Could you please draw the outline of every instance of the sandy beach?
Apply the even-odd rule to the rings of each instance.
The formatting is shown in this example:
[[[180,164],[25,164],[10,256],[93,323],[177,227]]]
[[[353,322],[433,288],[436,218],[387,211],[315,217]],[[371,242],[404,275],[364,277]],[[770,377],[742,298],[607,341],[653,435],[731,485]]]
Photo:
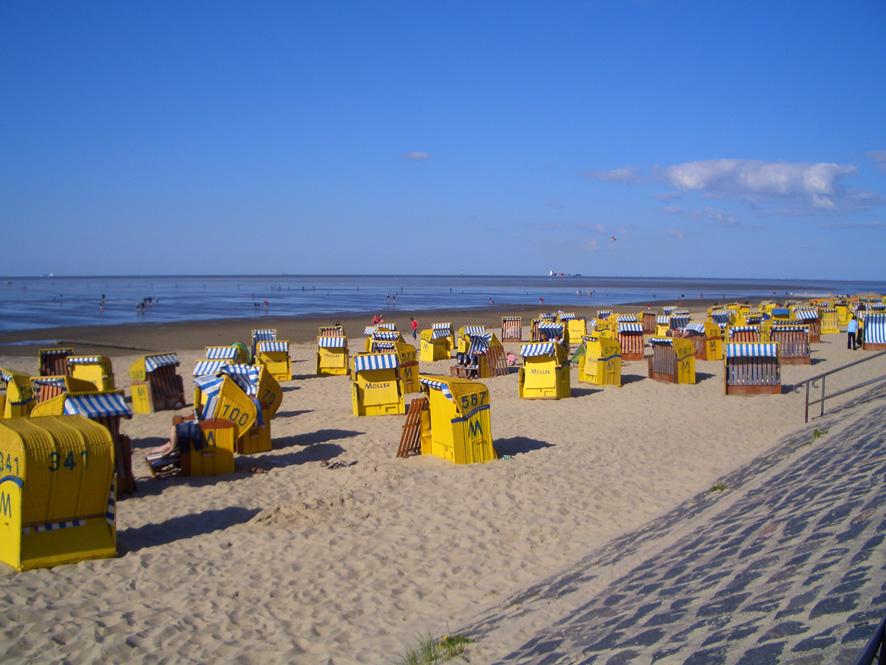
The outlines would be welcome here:
[[[348,377],[314,377],[314,338],[319,320],[260,320],[291,340],[294,380],[285,384],[283,403],[272,425],[273,452],[237,458],[238,472],[232,476],[152,480],[141,458],[144,450],[165,440],[173,412],[137,415],[122,426],[133,441],[138,493],[120,502],[118,516],[119,557],[18,574],[0,570],[0,649],[4,662],[208,662],[342,664],[395,662],[423,634],[441,635],[467,624],[482,609],[577,562],[590,551],[661,516],[769,450],[781,438],[803,427],[803,397],[799,394],[741,397],[723,395],[723,362],[697,362],[697,385],[669,385],[647,379],[645,362],[624,362],[622,387],[601,389],[579,383],[572,369],[572,398],[556,401],[518,400],[516,374],[484,380],[491,393],[493,435],[501,460],[484,465],[454,466],[433,457],[394,458],[404,418],[352,416]],[[141,350],[176,350],[190,399],[190,371],[205,345],[245,340],[255,320],[189,324],[41,331],[0,336],[0,367],[34,373],[37,357],[33,347],[2,345],[10,341],[41,338],[98,342],[77,347],[112,355],[118,387],[128,387],[127,368]],[[783,382],[788,385],[862,357],[846,349],[843,334],[826,336],[812,348],[813,365],[783,367]],[[521,311],[443,312],[421,319],[422,328],[434,320],[497,325],[501,314],[537,315],[538,306]],[[881,358],[827,380],[832,390],[884,374],[886,359]],[[361,345],[365,317],[342,319],[353,346]],[[447,374],[450,361],[421,364],[421,372]],[[355,464],[330,470],[320,463],[331,458]],[[409,312],[385,316],[406,330]],[[520,643],[514,635],[501,643]]]

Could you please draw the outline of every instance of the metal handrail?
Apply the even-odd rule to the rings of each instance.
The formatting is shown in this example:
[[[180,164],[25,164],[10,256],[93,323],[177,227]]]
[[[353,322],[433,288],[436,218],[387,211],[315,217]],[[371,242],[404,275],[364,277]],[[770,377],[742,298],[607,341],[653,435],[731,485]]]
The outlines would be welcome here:
[[[820,417],[824,415],[825,399],[833,398],[858,389],[886,380],[886,374],[841,390],[829,395],[825,395],[826,377],[852,367],[886,355],[886,350],[874,354],[848,364],[820,374],[792,385],[792,392],[797,392],[805,385],[805,422],[809,422],[809,409],[810,405],[820,404]],[[820,398],[810,401],[810,387],[816,387],[820,380]]]
[[[854,665],[873,665],[876,657],[878,665],[886,664],[886,618],[879,625],[879,626]]]

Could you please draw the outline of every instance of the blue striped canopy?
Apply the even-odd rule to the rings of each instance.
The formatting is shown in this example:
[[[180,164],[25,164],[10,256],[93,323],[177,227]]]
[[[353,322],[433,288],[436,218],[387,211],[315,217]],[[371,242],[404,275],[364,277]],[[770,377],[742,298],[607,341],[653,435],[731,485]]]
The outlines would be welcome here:
[[[689,314],[689,310],[687,309],[675,309],[672,311],[672,315],[679,316],[688,316]]]
[[[322,348],[347,348],[347,338],[342,336],[337,336],[327,337],[318,337],[318,346]]]
[[[7,370],[0,368],[0,381],[7,383],[10,383],[14,381],[14,377]]]
[[[730,336],[732,336],[738,332],[759,332],[759,326],[753,325],[747,326],[735,326],[730,328],[729,331]]]
[[[597,313],[597,317],[603,319],[607,318],[612,314],[612,310],[598,310]]]
[[[732,320],[732,316],[731,312],[724,310],[719,310],[711,313],[712,320],[718,323],[728,323]]]
[[[363,334],[367,336],[371,336],[377,329],[377,326],[371,325],[373,326],[365,326]]]
[[[677,308],[676,306],[664,306],[663,309],[664,313],[669,315],[674,312]]]
[[[158,355],[145,356],[145,366],[146,372],[152,372],[160,367],[173,365],[174,366],[180,365],[176,354],[158,354]]]
[[[452,327],[451,322],[435,322],[430,325],[433,330],[442,330],[451,331]]]
[[[886,303],[878,302],[874,302],[869,304],[869,309],[877,310],[878,311],[886,309]]]
[[[778,324],[774,324],[771,329],[771,332],[794,332],[801,331],[807,335],[809,331],[809,328],[805,326],[798,324],[792,325]]]
[[[464,334],[469,336],[472,335],[480,335],[485,334],[485,326],[479,325],[464,325],[463,330]]]
[[[238,353],[238,348],[231,346],[207,346],[205,350],[206,358],[211,360],[228,359],[232,360],[236,358]]]
[[[289,344],[288,340],[267,340],[265,341],[259,341],[257,345],[257,351],[266,353],[277,352],[289,352]]]
[[[621,314],[623,315],[618,315],[617,321],[621,323],[637,322],[638,320],[635,315],[625,314]]]
[[[397,354],[390,353],[384,354],[359,354],[354,357],[354,367],[357,372],[368,370],[386,369],[390,369],[399,367],[399,358]]]
[[[420,384],[428,387],[428,388],[440,391],[448,399],[452,400],[453,396],[450,388],[448,384],[444,382],[421,377],[419,379]]]
[[[560,319],[565,321],[572,320],[576,319],[577,317],[575,312],[564,312],[560,314]]]
[[[643,325],[640,323],[634,323],[629,322],[625,323],[618,323],[618,334],[627,333],[643,333]]]
[[[431,336],[432,339],[443,339],[447,338],[451,336],[451,331],[448,329],[432,329]]]
[[[479,353],[485,353],[490,347],[492,337],[491,333],[483,333],[485,334],[471,335],[470,338],[470,346],[468,350],[468,355],[475,355]]]
[[[61,355],[69,355],[73,353],[73,348],[50,348],[48,349],[41,349],[38,354],[42,356]]]
[[[748,324],[758,324],[762,322],[763,318],[762,314],[756,313],[758,314],[746,314],[745,319]]]
[[[688,331],[701,334],[705,334],[705,328],[704,323],[690,323],[685,326],[684,330]]]
[[[82,415],[88,418],[95,418],[115,416],[131,417],[132,413],[126,403],[123,395],[119,393],[87,393],[89,394],[68,395],[65,400],[64,407],[65,415]]]
[[[688,325],[690,321],[690,317],[685,315],[672,315],[670,319],[670,327],[673,329],[683,329]]]
[[[800,308],[794,310],[794,315],[797,320],[806,321],[817,320],[819,317],[818,311],[814,309]]]
[[[251,332],[251,338],[254,343],[258,341],[271,340],[276,340],[277,336],[277,332],[276,329],[253,329]]]
[[[727,343],[725,351],[726,358],[759,357],[766,357],[777,358],[777,344],[773,343]]]
[[[586,324],[586,328],[592,329],[592,330],[596,328],[597,324],[597,319],[592,319]]]
[[[397,325],[393,322],[382,322],[377,324],[377,328],[383,330],[397,330]]]
[[[886,314],[878,313],[869,313],[865,319],[864,326],[864,342],[872,344],[886,344]]]
[[[82,365],[97,364],[102,361],[102,356],[68,356],[66,360],[67,364],[74,365]]]
[[[396,341],[400,339],[400,334],[398,331],[378,330],[372,334],[372,340],[379,340]]]
[[[193,376],[197,377],[213,375],[217,374],[221,369],[224,366],[231,363],[231,361],[226,359],[224,360],[206,360],[198,361],[195,366],[193,372]]]
[[[650,343],[656,345],[673,345],[673,338],[665,337],[651,337],[649,340]]]
[[[666,315],[658,315],[656,318],[656,323],[659,325],[670,325],[670,316]]]
[[[62,376],[43,376],[41,377],[33,377],[29,380],[33,385],[40,386],[45,385],[54,386],[62,389],[66,388],[66,377]]]
[[[257,393],[257,389],[260,373],[260,369],[254,365],[238,364],[231,364],[221,367],[221,373],[231,377],[238,386],[249,396],[255,396]]]
[[[521,348],[520,356],[525,357],[551,356],[555,354],[554,342],[535,342],[533,343],[524,344]]]
[[[202,392],[203,407],[199,415],[200,420],[212,419],[215,415],[215,411],[218,405],[218,396],[225,379],[222,377],[204,377],[195,381]]]
[[[537,329],[541,331],[546,331],[554,333],[558,335],[562,335],[564,328],[562,323],[547,322],[543,322],[538,324]]]
[[[396,350],[396,342],[388,341],[373,340],[371,346],[371,351],[374,352],[385,351],[389,351]]]

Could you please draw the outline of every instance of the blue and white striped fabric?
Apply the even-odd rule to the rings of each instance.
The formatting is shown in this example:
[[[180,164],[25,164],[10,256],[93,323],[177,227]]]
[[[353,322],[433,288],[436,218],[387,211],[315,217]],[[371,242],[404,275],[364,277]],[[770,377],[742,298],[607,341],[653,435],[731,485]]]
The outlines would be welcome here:
[[[874,302],[869,305],[869,309],[877,311],[886,310],[886,303],[880,302]]]
[[[735,326],[730,328],[729,331],[730,336],[732,336],[736,333],[741,332],[759,332],[759,326],[753,325],[747,326]]]
[[[419,383],[432,389],[440,391],[446,398],[452,400],[453,398],[449,385],[441,381],[432,380],[427,378],[419,377]]]
[[[232,360],[236,358],[238,353],[238,348],[231,346],[209,346],[205,348],[206,358],[211,360],[228,359]]]
[[[222,386],[224,382],[224,377],[202,377],[194,381],[201,391],[202,397],[203,407],[199,415],[199,420],[206,420],[214,418],[216,409],[218,405],[218,397]]]
[[[629,322],[625,323],[618,323],[618,334],[629,333],[643,333],[643,325],[640,323],[634,323]]]
[[[373,326],[365,326],[363,334],[367,336],[371,336],[377,329],[377,326],[371,325]]]
[[[86,525],[86,520],[78,519],[70,520],[55,522],[44,523],[22,527],[22,534],[41,533],[69,528],[78,527]]]
[[[794,310],[794,315],[797,320],[803,321],[807,321],[818,320],[819,316],[818,311],[814,309],[803,308],[799,308]]]
[[[677,330],[686,328],[688,326],[690,321],[690,317],[686,315],[672,315],[670,318],[670,325],[671,329],[677,329]]]
[[[0,368],[0,381],[7,383],[11,383],[14,379],[12,375],[5,370]]]
[[[464,325],[463,330],[464,334],[468,336],[475,335],[480,335],[485,334],[486,331],[485,326],[479,325]]]
[[[773,343],[726,343],[726,358],[733,358],[756,357],[766,357],[777,358],[777,344]]]
[[[564,328],[562,323],[547,322],[543,322],[537,325],[537,329],[540,331],[544,331],[558,336],[562,336]]]
[[[525,344],[521,347],[520,355],[523,357],[529,357],[550,356],[554,355],[555,351],[554,342],[536,342]]]
[[[545,313],[540,313],[539,318],[539,319],[544,320],[555,320],[556,318],[556,314],[552,312],[547,312]]]
[[[758,313],[749,313],[745,315],[745,321],[749,324],[758,324],[762,322],[763,318],[762,314]]]
[[[391,369],[399,367],[399,358],[397,354],[359,354],[354,357],[354,367],[357,372],[369,370],[386,369]]]
[[[575,312],[565,312],[560,314],[560,319],[564,321],[567,321],[576,319],[577,317]]]
[[[432,330],[444,330],[451,333],[452,326],[451,322],[435,322],[431,324]]]
[[[468,355],[472,356],[480,353],[484,353],[488,351],[490,346],[492,337],[491,333],[484,333],[486,334],[470,335],[470,345],[468,351]]]
[[[398,331],[378,330],[372,334],[372,340],[398,341],[400,337],[400,333]]]
[[[115,526],[116,522],[116,479],[112,480],[107,503],[105,518],[107,523],[112,526]]]
[[[794,332],[801,331],[805,334],[809,334],[809,328],[798,324],[796,325],[774,324],[771,329],[771,332]]]
[[[231,364],[221,367],[221,373],[231,377],[246,394],[254,397],[257,393],[257,389],[260,373],[260,369],[254,365],[238,364]]]
[[[40,356],[68,355],[73,354],[73,348],[52,348],[50,349],[44,349],[39,351]]]
[[[289,353],[289,344],[288,340],[268,340],[266,341],[259,341],[257,345],[257,351],[261,353],[282,352]]]
[[[628,314],[622,314],[624,315],[619,315],[617,319],[619,323],[623,323],[638,322],[637,316]]]
[[[866,318],[864,324],[864,335],[863,339],[865,344],[886,344],[886,314],[880,313],[869,313]]]
[[[64,389],[66,386],[66,377],[62,376],[45,376],[41,377],[33,377],[29,380],[33,385],[40,386],[46,385]]]
[[[203,360],[196,363],[193,372],[193,376],[197,377],[214,375],[218,374],[223,366],[231,363],[231,360]]]
[[[371,344],[371,352],[388,352],[396,350],[396,342],[389,341],[373,340]]]
[[[612,310],[598,310],[597,313],[597,318],[599,318],[603,319],[607,318],[612,314]]]
[[[318,346],[321,348],[345,348],[347,345],[347,338],[342,336],[318,337]]]
[[[277,337],[277,333],[276,329],[255,329],[251,331],[251,338],[253,342],[275,340]]]
[[[67,364],[72,365],[80,365],[97,364],[101,362],[102,358],[101,356],[68,356],[66,360]]]
[[[668,315],[672,314],[677,308],[676,306],[664,306],[663,308],[663,312]]]
[[[146,372],[152,372],[160,367],[169,366],[176,366],[180,364],[176,354],[158,354],[160,355],[145,356],[145,366]]]
[[[377,323],[377,328],[381,330],[387,330],[392,331],[390,330],[396,331],[397,327],[396,323],[392,322],[387,323],[383,322],[378,324]]]
[[[672,315],[677,316],[688,316],[689,314],[689,310],[687,309],[675,309],[672,311]]]
[[[586,323],[586,328],[590,330],[595,330],[597,325],[597,319],[592,319]]]
[[[685,326],[684,330],[695,333],[704,334],[705,332],[705,328],[704,323],[690,323]]]
[[[123,395],[118,393],[94,393],[90,394],[68,395],[65,401],[64,410],[67,415],[83,415],[89,418],[95,418],[115,416],[131,417],[132,413],[126,403]]]
[[[673,339],[666,337],[651,337],[649,340],[650,344],[661,345],[673,345]]]
[[[670,316],[668,315],[660,315],[656,317],[656,321],[657,325],[670,325]]]
[[[729,311],[723,310],[719,310],[711,313],[712,320],[719,324],[728,324],[732,319],[732,315]]]
[[[774,308],[770,311],[773,317],[786,317],[790,315],[790,310],[786,308]]]
[[[433,329],[431,333],[431,339],[444,339],[450,337],[451,333],[449,329]]]

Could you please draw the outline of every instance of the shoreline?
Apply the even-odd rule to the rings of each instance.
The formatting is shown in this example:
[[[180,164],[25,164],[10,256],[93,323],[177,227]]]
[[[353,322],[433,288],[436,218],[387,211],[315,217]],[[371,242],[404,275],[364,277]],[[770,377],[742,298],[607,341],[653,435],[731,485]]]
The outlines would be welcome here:
[[[40,348],[60,344],[77,346],[78,351],[102,353],[111,357],[136,351],[155,352],[177,349],[199,349],[206,345],[231,343],[246,338],[252,328],[269,327],[278,329],[278,337],[294,343],[315,341],[319,326],[341,322],[348,338],[362,338],[364,326],[371,324],[372,312],[358,314],[348,313],[296,316],[260,316],[154,323],[150,322],[79,326],[68,326],[0,332],[0,353],[15,356],[31,356]],[[432,321],[452,321],[455,328],[464,323],[475,323],[498,329],[502,316],[522,316],[526,325],[543,310],[555,311],[561,309],[592,319],[600,308],[644,308],[648,305],[659,311],[666,304],[698,309],[721,303],[717,298],[655,302],[629,302],[617,304],[589,304],[581,307],[553,303],[513,305],[495,305],[454,309],[450,308],[410,311],[403,309],[381,311],[386,321],[395,321],[401,331],[408,333],[409,316],[416,316],[420,330],[429,327]]]

